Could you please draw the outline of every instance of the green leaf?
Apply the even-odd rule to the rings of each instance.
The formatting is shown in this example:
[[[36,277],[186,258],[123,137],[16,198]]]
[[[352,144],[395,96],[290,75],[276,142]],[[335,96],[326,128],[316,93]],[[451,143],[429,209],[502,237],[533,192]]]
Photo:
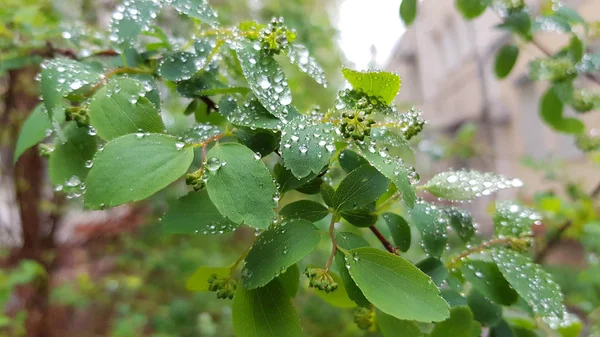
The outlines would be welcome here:
[[[354,151],[348,149],[344,149],[340,154],[338,159],[341,167],[347,173],[349,173],[355,169],[361,166],[369,163],[368,161]]]
[[[219,24],[218,20],[218,16],[214,9],[212,9],[206,0],[165,0],[178,11],[186,15],[199,20],[213,27],[217,27]]]
[[[369,165],[364,165],[349,173],[342,181],[339,185],[335,193],[335,208],[339,211],[344,211],[359,208],[373,202],[386,191],[389,185],[388,179],[380,173],[373,167]]]
[[[300,44],[294,43],[290,43],[288,47],[284,51],[285,55],[287,56],[291,63],[295,64],[300,70],[308,75],[318,83],[327,88],[327,84],[324,71],[322,68],[314,58],[315,57],[310,56],[308,49],[304,46]]]
[[[379,330],[384,337],[397,337],[400,332],[402,336],[411,337],[419,337],[424,336],[417,326],[413,321],[401,320],[396,318],[390,315],[385,314],[384,312],[378,311],[376,315],[377,323]]]
[[[388,226],[391,235],[393,239],[395,244],[399,249],[400,251],[405,252],[410,248],[412,238],[411,233],[410,227],[407,222],[404,218],[396,214],[392,213],[383,213],[382,216]]]
[[[246,264],[242,272],[243,283],[246,288],[251,289],[264,286],[288,268],[312,252],[320,240],[320,232],[311,222],[301,219],[293,219],[276,226],[271,227],[262,233],[254,244],[245,260]]]
[[[440,260],[432,257],[428,257],[415,264],[419,269],[431,277],[432,281],[439,286],[445,281],[449,274],[448,270]]]
[[[439,295],[439,290],[429,277],[407,260],[372,247],[351,249],[346,255],[346,263],[352,278],[362,291],[366,298],[382,311],[399,319],[414,320],[425,322],[444,320],[448,315],[448,305]]]
[[[150,0],[129,0],[118,6],[112,15],[112,19],[110,24],[111,40],[115,41],[119,44],[123,44],[127,46],[133,46],[139,35],[142,31],[148,30],[160,10],[162,4],[158,1]]]
[[[396,185],[397,189],[401,192],[404,203],[410,208],[414,206],[416,199],[416,192],[410,178],[411,172],[403,163],[402,159],[383,152],[378,148],[367,146],[361,146],[360,148],[362,156],[369,161],[369,163]],[[384,157],[381,153],[385,153]]]
[[[357,304],[364,307],[371,305],[351,277],[346,266],[344,254],[339,249],[335,255],[335,259],[341,279],[346,289],[349,298]],[[338,245],[344,249],[348,250],[361,247],[368,247],[369,243],[362,237],[349,232],[337,232],[335,237]]]
[[[467,244],[475,234],[475,227],[473,223],[473,219],[470,213],[462,209],[455,207],[450,207],[442,209],[443,211],[449,219],[450,225],[457,234],[463,243]]]
[[[78,127],[73,121],[64,130],[66,139],[65,143],[59,139],[56,140],[55,148],[50,157],[48,164],[49,176],[53,184],[58,185],[64,185],[67,187],[80,187],[81,183],[85,180],[91,167],[92,160],[97,150],[97,138],[89,134],[89,129],[85,127]]]
[[[34,110],[30,114],[24,122],[20,129],[14,152],[13,163],[16,163],[20,156],[27,150],[40,142],[47,137],[48,132],[52,127],[49,117],[43,104],[38,104]]]
[[[501,320],[493,327],[491,327],[490,332],[490,337],[515,337],[515,335],[511,328],[505,320]]]
[[[450,317],[444,321],[436,324],[429,337],[473,337],[473,328],[479,324],[473,320],[473,315],[471,311],[468,307],[464,306],[462,307],[454,307],[450,312]]]
[[[340,214],[343,218],[351,224],[358,227],[369,227],[373,226],[377,222],[378,214],[375,212],[367,208],[360,208],[346,211],[342,211]]]
[[[456,0],[455,5],[461,13],[465,19],[470,20],[480,16],[487,8],[492,2],[491,0]]]
[[[401,85],[401,81],[399,76],[393,73],[382,71],[364,71],[364,72],[352,70],[347,68],[342,68],[342,74],[355,90],[361,90],[368,95],[377,97],[381,97],[383,101],[389,104],[393,101],[399,90]],[[414,2],[416,0],[403,0],[403,1]]]
[[[521,11],[519,12],[511,13],[505,18],[503,23],[498,26],[499,28],[509,30],[522,36],[526,41],[530,41],[532,39],[531,26],[532,26],[531,19],[528,12]]]
[[[288,268],[285,272],[279,275],[276,280],[280,282],[288,296],[292,298],[296,296],[300,283],[300,272],[296,263]]]
[[[523,185],[522,181],[518,179],[508,179],[502,176],[491,173],[482,173],[474,170],[468,171],[462,170],[460,171],[450,171],[439,173],[432,178],[424,187],[426,190],[435,196],[449,200],[470,200],[476,197],[489,195],[499,190],[514,187],[519,187]]]
[[[187,52],[175,52],[164,57],[160,62],[158,68],[159,75],[165,79],[171,81],[180,81],[189,79],[197,72],[202,69],[205,64],[195,53]]]
[[[61,99],[72,92],[85,89],[86,86],[94,84],[101,80],[102,75],[90,66],[70,59],[57,58],[45,62],[42,66],[40,84],[40,88],[46,109],[51,120],[58,111],[54,111],[60,107]]]
[[[532,26],[532,30],[535,32],[540,31],[555,32],[564,33],[568,33],[572,31],[572,28],[569,21],[559,16],[537,16]]]
[[[569,55],[570,55],[574,63],[577,63],[582,60],[585,50],[583,43],[576,34],[573,34],[570,41],[568,48]]]
[[[497,237],[527,237],[533,234],[532,225],[539,224],[542,219],[541,215],[534,210],[523,206],[513,201],[504,201],[498,203],[496,206],[496,211],[493,216],[494,226],[494,235]]]
[[[511,287],[500,271],[495,263],[479,260],[475,260],[469,259],[462,264],[461,271],[463,276],[473,287],[495,303],[508,306],[514,304],[518,299],[518,294]]]
[[[200,266],[186,281],[186,289],[190,291],[203,292],[209,292],[209,284],[208,279],[213,275],[221,277],[226,277],[230,275],[231,271],[231,267],[216,267]]]
[[[326,205],[330,207],[334,207],[335,203],[335,190],[327,183],[322,183],[320,186],[320,190],[321,196]]]
[[[406,26],[410,26],[414,21],[416,17],[417,11],[417,0],[403,0],[401,1],[400,10],[400,16],[405,25]]]
[[[162,133],[166,130],[163,122],[155,106],[144,95],[145,91],[143,82],[130,78],[118,78],[109,82],[108,85],[98,91],[93,97],[90,103],[89,110],[90,123],[96,130],[99,136],[107,140],[111,140],[123,135],[137,133],[140,138],[146,133]]]
[[[209,196],[221,214],[228,217],[233,222],[260,229],[267,228],[272,222],[275,215],[274,209],[277,205],[276,197],[278,192],[268,169],[262,161],[258,160],[254,152],[242,145],[234,143],[218,143],[208,153],[206,166],[208,170],[206,186]]]
[[[340,308],[353,308],[357,306],[355,302],[350,299],[345,288],[344,283],[340,276],[330,271],[329,270],[329,275],[332,277],[333,281],[337,283],[339,287],[334,291],[329,293],[320,290],[314,289],[315,294],[331,305]]]
[[[169,203],[168,210],[161,220],[163,231],[167,233],[201,234],[219,234],[232,231],[236,229],[237,225],[219,213],[219,212],[210,199],[206,190],[206,188],[198,192],[191,192],[180,198]]]
[[[97,152],[93,166],[89,173],[86,183],[85,206],[94,209],[116,206],[127,202],[145,199],[168,185],[183,175],[189,167],[193,159],[193,148],[185,146],[174,137],[160,134],[152,134],[141,137],[135,134],[130,134],[115,139],[107,143],[102,151]]]
[[[335,142],[340,136],[336,134],[333,124],[326,122],[321,122],[321,116],[317,115],[301,115],[290,121],[285,127],[282,133],[280,148],[285,167],[289,169],[298,178],[302,178],[309,175],[311,172],[318,174],[329,161],[335,150]]]
[[[579,120],[575,118],[565,117],[563,115],[563,111],[564,105],[557,94],[555,89],[551,87],[546,92],[541,98],[540,107],[540,114],[543,120],[550,126],[556,130],[561,132],[575,134],[582,133],[585,128],[584,124]]]
[[[280,133],[264,129],[254,129],[246,127],[239,127],[236,136],[240,141],[244,145],[256,153],[263,157],[275,151],[279,147],[280,139]]]
[[[303,337],[302,330],[299,324],[299,319],[292,305],[290,298],[281,284],[277,279],[263,287],[252,290],[246,289],[241,283],[237,288],[233,303],[232,314],[232,320],[234,333],[236,337]]]
[[[291,171],[287,169],[281,164],[277,163],[274,168],[275,177],[281,193],[289,191],[294,190],[303,186],[312,181],[316,176],[315,174],[311,174],[303,178],[299,179],[294,176]]]
[[[462,306],[466,306],[467,304],[467,300],[466,298],[462,296],[462,294],[455,290],[451,289],[442,289],[441,291],[441,295],[451,307]]]
[[[576,24],[581,24],[586,25],[586,22],[577,11],[573,9],[566,6],[561,6],[556,10],[555,15],[560,17],[566,20],[571,23]]]
[[[240,126],[244,126],[252,128],[257,128],[273,130],[282,130],[285,125],[283,120],[274,116],[253,96],[248,99],[242,106],[238,107],[236,102],[232,96],[224,96],[219,103],[220,110],[218,111],[231,123]]]
[[[284,118],[289,112],[291,108],[292,96],[284,73],[282,69],[275,59],[263,51],[258,41],[241,41],[241,46],[237,51],[238,58],[240,62],[244,76],[253,92],[264,107],[275,116],[279,118]]]
[[[498,248],[492,250],[492,256],[499,269],[512,287],[527,303],[536,315],[552,320],[555,319],[562,319],[565,309],[562,303],[562,296],[559,285],[553,281],[551,275],[546,272],[539,266],[530,261],[526,256],[511,250]]]
[[[474,319],[484,325],[489,326],[494,326],[499,323],[502,318],[502,308],[498,305],[491,302],[484,296],[476,290],[472,290],[467,298],[468,301],[468,305],[473,313]]]
[[[437,206],[425,203],[418,203],[410,212],[410,216],[414,225],[418,228],[421,234],[421,243],[424,250],[429,256],[440,258],[445,249],[447,241],[447,233],[448,219]]]
[[[296,189],[299,192],[306,194],[319,194],[321,185],[323,183],[323,179],[319,176],[317,176],[306,184]]]
[[[285,205],[279,212],[280,216],[287,218],[294,219],[292,218],[304,219],[313,222],[320,220],[327,216],[329,212],[328,208],[317,202],[309,200],[301,200]]]
[[[513,68],[516,63],[519,53],[519,48],[515,45],[509,44],[502,47],[498,52],[496,56],[495,65],[495,71],[496,77],[502,79],[509,75]]]

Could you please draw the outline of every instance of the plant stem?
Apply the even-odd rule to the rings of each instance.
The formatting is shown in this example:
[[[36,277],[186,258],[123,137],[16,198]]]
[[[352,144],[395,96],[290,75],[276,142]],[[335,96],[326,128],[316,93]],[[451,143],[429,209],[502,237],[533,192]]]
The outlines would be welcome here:
[[[557,230],[547,241],[545,246],[537,253],[534,261],[537,263],[541,263],[549,252],[555,246],[560,242],[561,238],[565,231],[571,227],[572,223],[570,220],[557,229]]]
[[[118,74],[129,73],[148,74],[152,74],[154,71],[147,69],[141,69],[126,67],[121,68],[117,68],[112,70],[105,74],[101,80],[91,88],[89,92],[84,96],[89,97],[94,95],[96,91],[100,89],[107,81],[111,77]]]
[[[338,218],[336,214],[332,214],[332,217],[329,226],[329,234],[332,244],[332,248],[331,253],[327,261],[325,271],[328,273],[330,269],[332,263],[336,252],[337,250],[337,242],[335,236],[335,224]]]
[[[459,264],[461,260],[465,258],[474,253],[480,252],[492,246],[497,245],[502,245],[514,243],[525,243],[527,239],[523,238],[517,238],[507,237],[505,238],[495,238],[484,242],[479,245],[468,250],[459,255],[453,259],[447,264],[447,268],[450,269],[454,268],[455,266]]]
[[[397,250],[396,249],[382,234],[375,226],[368,227],[375,235],[383,245],[386,249],[389,252],[393,254],[397,254]]]

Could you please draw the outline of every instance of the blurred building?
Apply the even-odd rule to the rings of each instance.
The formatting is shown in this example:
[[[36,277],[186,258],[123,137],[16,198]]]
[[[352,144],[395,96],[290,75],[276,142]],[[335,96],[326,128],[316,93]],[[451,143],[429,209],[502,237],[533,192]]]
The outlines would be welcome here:
[[[473,162],[430,163],[432,173],[452,166],[456,168],[469,167],[501,173],[508,176],[521,178],[525,183],[524,196],[530,196],[533,192],[549,185],[543,181],[543,175],[520,164],[524,156],[542,160],[551,157],[568,161],[571,180],[580,182],[592,189],[600,178],[598,171],[575,146],[572,136],[560,134],[552,130],[541,121],[538,112],[538,100],[547,88],[546,83],[530,81],[527,74],[529,61],[544,54],[533,45],[521,43],[521,50],[517,64],[509,77],[500,81],[496,79],[493,70],[496,52],[507,43],[514,42],[511,34],[494,28],[500,21],[499,17],[489,9],[480,17],[472,21],[466,21],[454,7],[454,1],[421,1],[416,21],[398,42],[385,67],[400,74],[402,78],[402,87],[398,98],[398,103],[415,105],[429,122],[427,130],[451,136],[464,123],[469,121],[478,124],[478,147],[483,150],[482,157]],[[564,1],[564,4],[577,9],[587,21],[600,20],[600,1],[596,0]],[[567,34],[545,33],[536,35],[536,39],[546,50],[556,51],[567,43]],[[600,116],[597,112],[577,116],[584,120],[588,128],[600,128]],[[591,83],[579,83],[585,86]]]

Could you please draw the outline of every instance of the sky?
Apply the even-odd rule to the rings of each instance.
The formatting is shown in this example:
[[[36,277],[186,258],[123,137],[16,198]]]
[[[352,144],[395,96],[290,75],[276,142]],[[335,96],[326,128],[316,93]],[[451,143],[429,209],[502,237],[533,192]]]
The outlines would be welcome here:
[[[383,66],[397,41],[405,31],[404,26],[399,17],[400,0],[344,0],[339,7],[337,26],[340,32],[339,43],[348,60],[354,63],[356,69],[362,70],[367,69],[372,56],[370,51],[371,45],[375,45],[377,52],[376,62],[378,66]]]

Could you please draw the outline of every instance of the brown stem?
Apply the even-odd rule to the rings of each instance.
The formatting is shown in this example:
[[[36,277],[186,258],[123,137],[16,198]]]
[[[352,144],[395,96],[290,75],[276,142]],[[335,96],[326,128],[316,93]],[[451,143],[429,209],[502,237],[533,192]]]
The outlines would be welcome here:
[[[572,223],[571,221],[568,221],[560,227],[554,233],[547,241],[546,245],[536,254],[535,261],[537,263],[541,263],[554,246],[556,246],[560,241],[563,234],[571,227]]]
[[[375,226],[374,226],[369,227],[369,228],[388,251],[393,254],[397,254],[397,250],[396,249],[382,234]]]
[[[462,253],[453,259],[447,264],[447,268],[452,268],[455,266],[463,259],[474,253],[480,252],[492,246],[497,245],[507,244],[514,243],[523,243],[527,240],[524,238],[517,238],[508,237],[504,238],[497,238],[484,242],[478,246],[472,248]]]
[[[598,183],[598,184],[592,192],[591,191],[590,197],[593,199],[598,198],[596,197],[600,196],[600,183]]]
[[[128,73],[134,73],[149,74],[153,73],[149,70],[140,69],[125,67],[121,68],[117,68],[112,70],[105,74],[101,80],[93,86],[90,90],[85,96],[90,97],[94,95],[96,91],[100,89],[108,80],[110,78],[115,75],[119,74]]]
[[[329,234],[332,244],[332,248],[331,253],[327,261],[325,271],[328,273],[332,264],[335,254],[337,250],[337,242],[335,236],[335,223],[338,219],[336,215],[332,213],[332,217],[329,226]]]
[[[219,110],[218,106],[217,105],[212,99],[207,96],[201,96],[200,99],[202,101],[207,105],[207,112],[209,115],[211,111],[215,111],[218,112]]]

